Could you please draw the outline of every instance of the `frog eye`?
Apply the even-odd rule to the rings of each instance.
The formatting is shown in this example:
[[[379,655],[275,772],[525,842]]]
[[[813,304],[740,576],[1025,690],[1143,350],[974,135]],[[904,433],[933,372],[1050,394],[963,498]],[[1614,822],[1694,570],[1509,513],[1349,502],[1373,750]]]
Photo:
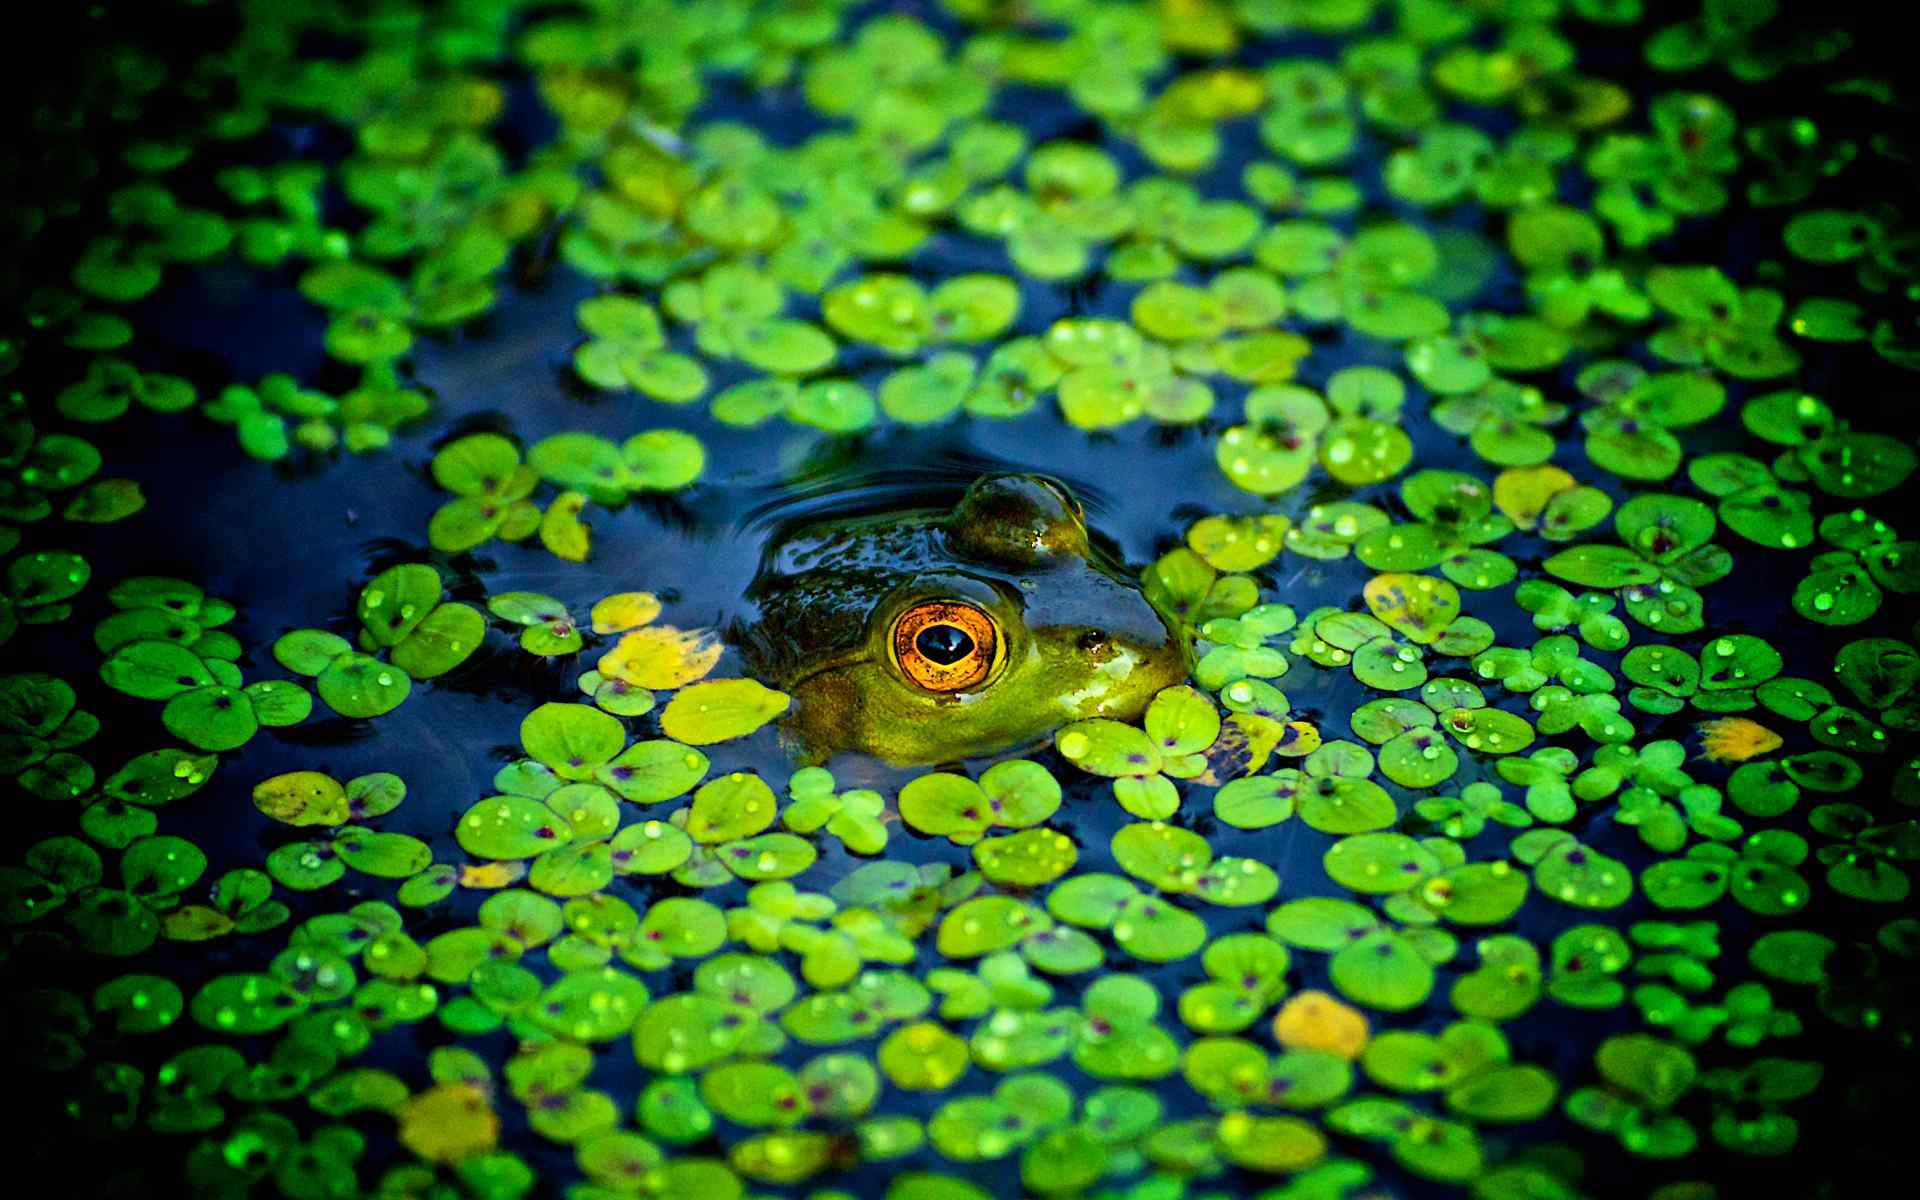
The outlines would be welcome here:
[[[994,620],[979,608],[957,601],[924,601],[906,610],[895,620],[889,645],[895,663],[910,682],[931,692],[950,693],[977,687],[988,678],[998,658],[999,640]]]

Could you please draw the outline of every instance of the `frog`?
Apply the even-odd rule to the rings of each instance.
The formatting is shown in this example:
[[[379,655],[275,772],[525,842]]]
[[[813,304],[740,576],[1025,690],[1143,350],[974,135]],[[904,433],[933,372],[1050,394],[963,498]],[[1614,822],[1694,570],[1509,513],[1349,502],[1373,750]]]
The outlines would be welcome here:
[[[1160,609],[1089,530],[1084,509],[1067,484],[1039,473],[995,472],[975,478],[951,508],[921,507],[805,521],[769,542],[746,594],[758,614],[733,636],[756,675],[793,698],[781,724],[794,757],[810,766],[851,751],[900,767],[950,764],[1034,744],[1068,723],[1097,717],[1125,721],[1139,717],[1155,694],[1186,679],[1192,666],[1192,640],[1178,620]]]

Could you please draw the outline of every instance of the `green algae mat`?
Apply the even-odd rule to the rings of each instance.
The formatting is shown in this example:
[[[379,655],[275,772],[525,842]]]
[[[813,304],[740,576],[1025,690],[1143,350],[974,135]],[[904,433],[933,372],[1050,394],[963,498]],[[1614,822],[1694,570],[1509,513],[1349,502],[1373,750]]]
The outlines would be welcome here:
[[[1110,1200],[1727,1200],[1748,1195],[1860,1198],[1909,1165],[1920,1076],[1920,675],[1914,373],[1920,365],[1920,238],[1903,63],[1844,7],[1769,0],[665,0],[155,3],[77,10],[11,111],[0,291],[0,952],[12,1161],[69,1196],[425,1200],[967,1200],[1021,1196]]]

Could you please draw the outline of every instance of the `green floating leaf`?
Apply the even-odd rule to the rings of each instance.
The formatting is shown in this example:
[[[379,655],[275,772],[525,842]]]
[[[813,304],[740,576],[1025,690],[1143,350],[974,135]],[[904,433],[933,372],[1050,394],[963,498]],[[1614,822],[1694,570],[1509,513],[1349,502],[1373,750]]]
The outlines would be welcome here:
[[[404,702],[411,689],[411,679],[405,671],[366,654],[348,652],[333,659],[320,673],[315,687],[323,701],[340,715],[352,718],[372,718],[390,712]]]

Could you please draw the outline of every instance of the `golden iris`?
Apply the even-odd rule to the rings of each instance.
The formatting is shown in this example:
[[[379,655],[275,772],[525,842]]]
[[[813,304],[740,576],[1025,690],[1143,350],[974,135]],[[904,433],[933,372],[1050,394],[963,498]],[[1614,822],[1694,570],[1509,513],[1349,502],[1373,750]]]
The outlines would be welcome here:
[[[906,678],[923,689],[939,693],[953,693],[977,687],[989,678],[999,658],[999,635],[992,618],[982,610],[964,602],[940,600],[920,602],[896,617],[889,643],[894,663]]]

